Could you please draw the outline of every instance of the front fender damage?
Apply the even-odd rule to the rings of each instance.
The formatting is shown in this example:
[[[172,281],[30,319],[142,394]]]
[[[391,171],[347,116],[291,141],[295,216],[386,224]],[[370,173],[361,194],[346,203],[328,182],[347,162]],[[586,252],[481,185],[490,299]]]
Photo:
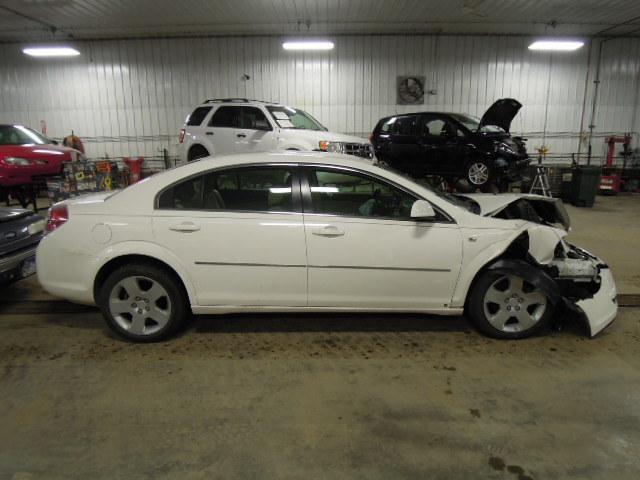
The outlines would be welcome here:
[[[613,322],[617,313],[616,287],[612,274],[608,266],[599,259],[588,252],[565,242],[566,232],[551,227],[535,226],[527,229],[525,234],[518,239],[519,245],[527,248],[523,259],[523,248],[511,249],[511,257],[501,258],[491,264],[487,269],[503,274],[516,274],[542,291],[555,307],[563,307],[570,312],[574,312],[583,320],[591,337],[595,336]],[[513,258],[514,254],[522,258]]]

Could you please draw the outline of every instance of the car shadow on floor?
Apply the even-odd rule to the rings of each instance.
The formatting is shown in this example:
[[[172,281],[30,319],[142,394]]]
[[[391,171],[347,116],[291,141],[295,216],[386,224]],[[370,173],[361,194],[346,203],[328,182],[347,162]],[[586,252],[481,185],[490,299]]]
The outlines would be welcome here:
[[[288,332],[408,332],[451,331],[469,331],[473,329],[465,317],[449,317],[421,314],[378,314],[352,313],[346,314],[324,313],[298,313],[276,314],[253,313],[248,314],[206,315],[194,317],[187,330],[199,333],[240,333],[244,332],[257,333]]]

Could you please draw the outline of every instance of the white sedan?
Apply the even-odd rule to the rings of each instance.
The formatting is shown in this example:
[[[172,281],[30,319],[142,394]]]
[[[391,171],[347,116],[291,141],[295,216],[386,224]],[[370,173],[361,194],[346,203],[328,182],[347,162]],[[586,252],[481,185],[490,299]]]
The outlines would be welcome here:
[[[600,259],[563,241],[566,232],[550,212],[564,210],[546,199],[522,205],[518,196],[458,198],[440,193],[369,161],[336,154],[289,152],[248,154],[209,158],[158,174],[124,190],[66,201],[50,208],[46,234],[37,251],[37,270],[40,283],[51,293],[79,303],[99,305],[110,328],[131,341],[155,341],[174,333],[191,313],[339,311],[404,312],[456,315],[466,312],[480,331],[497,338],[522,338],[542,330],[558,308],[569,308],[585,319],[591,337],[611,323],[617,314],[616,291],[611,271]],[[519,211],[530,211],[525,221]]]

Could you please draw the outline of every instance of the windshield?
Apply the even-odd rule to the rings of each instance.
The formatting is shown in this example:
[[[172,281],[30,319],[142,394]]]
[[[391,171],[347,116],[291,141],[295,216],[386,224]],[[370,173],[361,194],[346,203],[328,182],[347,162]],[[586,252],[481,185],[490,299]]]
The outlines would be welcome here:
[[[385,163],[379,162],[375,164],[376,166],[400,176],[427,189],[439,197],[456,206],[464,209],[473,213],[472,205],[469,202],[462,199],[442,190],[435,188],[424,179],[417,179],[409,176],[391,167]]]
[[[481,120],[474,116],[459,114],[451,114],[451,118],[452,117],[463,125],[468,129],[473,132],[501,133],[505,133],[503,129],[497,126],[493,125],[485,125],[480,128],[480,124]]]
[[[311,116],[307,113],[301,110],[289,107],[279,106],[266,106],[267,109],[274,119],[279,128],[290,129],[310,130],[319,131],[327,131],[327,129]]]
[[[9,125],[0,125],[0,145],[43,145],[52,143],[50,140],[31,129],[20,125],[13,126]]]

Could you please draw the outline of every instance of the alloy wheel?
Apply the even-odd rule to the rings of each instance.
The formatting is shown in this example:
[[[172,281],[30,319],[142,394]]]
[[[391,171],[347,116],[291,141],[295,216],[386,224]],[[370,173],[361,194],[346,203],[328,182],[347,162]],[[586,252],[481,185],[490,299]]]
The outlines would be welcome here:
[[[171,317],[172,307],[168,292],[161,284],[150,278],[142,276],[132,276],[121,279],[112,289],[109,296],[108,308],[113,318],[121,328],[132,334],[141,336],[154,334],[166,326]]]
[[[488,181],[489,177],[489,170],[485,163],[477,162],[472,164],[469,168],[468,173],[468,177],[469,181],[475,185],[483,185]]]
[[[484,313],[489,323],[498,330],[504,332],[520,332],[530,329],[541,320],[547,308],[547,298],[536,287],[519,277],[512,275],[506,275],[500,277],[492,283],[485,293],[483,301]]]

